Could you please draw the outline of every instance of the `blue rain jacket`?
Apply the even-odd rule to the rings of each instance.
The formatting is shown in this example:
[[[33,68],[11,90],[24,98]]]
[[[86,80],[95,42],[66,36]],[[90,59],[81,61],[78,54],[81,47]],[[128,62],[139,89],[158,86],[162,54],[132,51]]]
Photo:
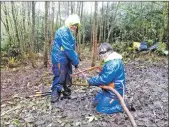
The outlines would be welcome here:
[[[125,93],[125,75],[124,66],[121,55],[115,52],[111,53],[106,60],[101,72],[100,73],[99,75],[93,77],[88,80],[89,85],[93,86],[108,85],[111,83],[113,83],[115,84],[115,88],[119,93],[119,94],[123,96]],[[94,100],[94,104],[96,105],[96,110],[103,113],[110,114],[119,112],[123,111],[122,106],[121,106],[119,101],[116,96],[112,91],[102,89],[96,96]]]
[[[79,61],[77,53],[75,51],[75,40],[69,28],[65,26],[62,27],[56,31],[54,40],[51,53],[51,58],[53,66],[52,69],[54,76],[52,87],[51,90],[56,89],[60,91],[61,91],[62,87],[66,85],[64,84],[71,84],[72,80],[70,75],[72,74],[72,64],[75,66],[79,64]]]
[[[68,62],[69,59],[74,66],[75,66],[79,64],[79,59],[77,53],[75,51],[75,39],[72,34],[69,28],[65,26],[62,27],[56,31],[53,45],[51,54],[52,64],[62,63],[67,64]]]

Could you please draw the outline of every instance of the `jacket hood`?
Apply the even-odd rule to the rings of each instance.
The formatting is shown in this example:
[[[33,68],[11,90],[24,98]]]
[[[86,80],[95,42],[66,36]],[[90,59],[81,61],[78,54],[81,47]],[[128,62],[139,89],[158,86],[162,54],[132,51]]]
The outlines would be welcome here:
[[[110,54],[105,60],[105,62],[109,61],[110,60],[118,59],[122,59],[122,56],[116,52],[114,52]]]

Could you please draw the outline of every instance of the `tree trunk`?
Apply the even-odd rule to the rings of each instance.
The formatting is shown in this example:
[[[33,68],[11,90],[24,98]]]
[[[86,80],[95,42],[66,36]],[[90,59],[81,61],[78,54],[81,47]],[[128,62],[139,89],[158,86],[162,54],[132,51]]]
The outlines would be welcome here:
[[[169,1],[168,4],[168,12],[167,10],[168,14],[168,20],[167,27],[168,31],[167,36],[168,34],[167,41],[168,41],[167,44],[167,50],[169,50]]]
[[[16,17],[15,12],[16,11],[15,8],[14,2],[12,0],[11,4],[12,10],[12,14],[14,23],[15,33],[18,45],[20,50],[21,50],[21,45],[19,36],[18,31],[18,27],[16,26],[18,26]]]
[[[35,37],[35,3],[36,2],[32,1],[32,26],[31,39],[31,50],[34,51]]]
[[[109,5],[107,1],[106,15],[105,13],[104,20],[105,18],[104,23],[104,41],[106,41],[106,37],[107,29],[108,19],[107,15],[108,13],[108,9]]]
[[[47,68],[48,64],[48,5],[49,7],[47,0],[45,3],[45,39],[44,52],[44,67]]]
[[[103,2],[102,2],[101,15],[100,23],[99,27],[100,25],[99,29],[100,27],[99,38],[99,43],[101,43],[103,39],[102,40],[103,36],[103,18],[102,20],[103,14]]]
[[[119,6],[119,1],[116,7],[115,13],[114,13],[112,22],[110,23],[112,24],[108,32],[108,36],[107,37],[106,42],[109,42],[110,35],[115,26],[116,25],[112,25],[115,24],[116,15],[118,14],[116,14]]]
[[[4,25],[6,31],[9,37],[9,44],[15,43],[14,42],[10,33],[9,26],[8,18],[9,14],[9,12],[7,10],[5,2],[3,3],[4,7],[4,11],[3,9],[5,16],[5,23],[1,18],[1,20]]]
[[[98,4],[99,3],[95,2],[95,8],[94,21],[94,33],[93,46],[93,57],[91,66],[93,66],[91,67],[95,66],[97,55],[97,15],[98,11],[97,13],[98,9]]]
[[[73,2],[71,0],[71,14],[73,14]]]
[[[23,50],[25,50],[26,46],[25,48],[26,42],[25,44],[26,40],[26,32],[27,34],[26,29],[25,24],[26,26],[25,21],[26,16],[25,9],[25,2],[22,2],[22,42]]]
[[[58,27],[61,27],[61,18],[60,5],[62,3],[58,2],[58,8],[59,8],[58,12],[59,18],[59,22],[60,26]]]
[[[94,26],[92,20],[92,15],[90,19],[91,29],[91,36],[89,46],[89,50],[91,53],[92,49],[93,39],[93,30]],[[91,13],[92,11],[92,6],[91,8]]]
[[[79,50],[77,50],[79,57],[80,59],[81,57],[81,43],[82,39],[81,41],[82,35],[82,33],[80,29],[82,28],[78,28],[78,38],[77,43],[78,41],[77,48]],[[81,27],[83,23],[82,19],[83,15],[83,2],[81,2],[82,7],[80,6],[79,5],[79,10],[78,10],[80,18],[81,23]],[[80,7],[81,7],[81,8],[80,9]]]
[[[51,40],[49,46],[50,44],[50,51],[48,52],[51,52],[52,45],[54,37],[54,21],[55,9],[55,5],[53,1],[52,4],[52,11],[51,24]]]

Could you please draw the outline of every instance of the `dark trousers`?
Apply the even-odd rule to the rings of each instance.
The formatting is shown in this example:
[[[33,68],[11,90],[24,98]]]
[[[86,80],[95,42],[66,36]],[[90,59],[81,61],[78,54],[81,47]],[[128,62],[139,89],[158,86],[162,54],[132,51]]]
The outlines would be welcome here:
[[[53,65],[52,69],[53,73],[54,76],[51,90],[57,89],[57,91],[62,91],[63,89],[63,94],[68,95],[72,94],[71,93],[71,89],[70,91],[69,86],[73,85],[72,84],[72,76],[71,78],[72,70],[72,66],[70,60],[67,64],[63,63],[61,63],[53,64]]]

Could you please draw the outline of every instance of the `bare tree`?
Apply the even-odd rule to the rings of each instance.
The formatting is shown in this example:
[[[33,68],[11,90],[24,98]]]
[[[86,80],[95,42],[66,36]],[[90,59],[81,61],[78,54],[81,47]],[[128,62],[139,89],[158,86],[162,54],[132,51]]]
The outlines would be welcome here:
[[[5,15],[5,22],[2,18],[1,20],[9,37],[9,42],[12,43],[13,43],[13,41],[12,37],[10,33],[9,26],[10,28],[8,20],[9,12],[7,10],[5,2],[3,3],[4,7],[3,11]]]
[[[116,17],[118,8],[119,6],[119,2],[118,2],[116,7],[114,15],[113,16],[112,15],[113,19],[111,23],[112,24],[116,23],[115,22]],[[110,30],[109,28],[108,35],[106,41],[107,42],[109,42],[110,35],[115,26],[116,25],[111,25]]]
[[[60,7],[61,3],[59,1],[58,4],[58,9],[59,9],[58,11],[59,21],[61,27],[61,14]]]
[[[92,67],[96,65],[95,64],[97,56],[97,18],[98,8],[98,4],[99,3],[95,2],[95,8],[94,21],[94,31],[93,44],[93,51],[92,64],[91,65]]]
[[[31,47],[32,51],[34,51],[35,37],[35,3],[36,2],[32,1],[32,26],[31,39]]]
[[[72,15],[74,11],[73,8],[74,5],[72,1],[71,2],[71,13]]]
[[[47,69],[48,61],[48,8],[49,4],[46,0],[45,5],[45,39],[44,52],[44,65]]]
[[[52,4],[52,8],[51,21],[51,37],[49,45],[50,43],[50,50],[51,52],[51,48],[54,37],[54,23],[55,9],[55,5],[53,1]]]
[[[99,31],[100,29],[99,36],[99,44],[103,39],[103,17],[102,19],[103,15],[103,1],[102,4],[101,13],[100,22],[99,27],[100,25],[99,29],[100,27]]]
[[[167,42],[168,40],[167,47],[169,50],[169,1],[168,3],[168,20],[167,27],[168,31],[167,36],[168,34]]]
[[[90,44],[89,51],[92,51],[92,47],[93,37],[93,33],[94,25],[92,19],[92,15],[90,19],[91,29],[91,34],[90,32],[91,37],[90,40]],[[91,7],[91,13],[92,11],[92,5]]]
[[[18,29],[17,25],[18,27],[16,15],[15,10],[16,12],[15,7],[15,5],[13,1],[11,2],[12,14],[14,23],[15,33],[17,40],[17,41],[19,45],[19,49],[21,49],[21,44],[18,31]]]

